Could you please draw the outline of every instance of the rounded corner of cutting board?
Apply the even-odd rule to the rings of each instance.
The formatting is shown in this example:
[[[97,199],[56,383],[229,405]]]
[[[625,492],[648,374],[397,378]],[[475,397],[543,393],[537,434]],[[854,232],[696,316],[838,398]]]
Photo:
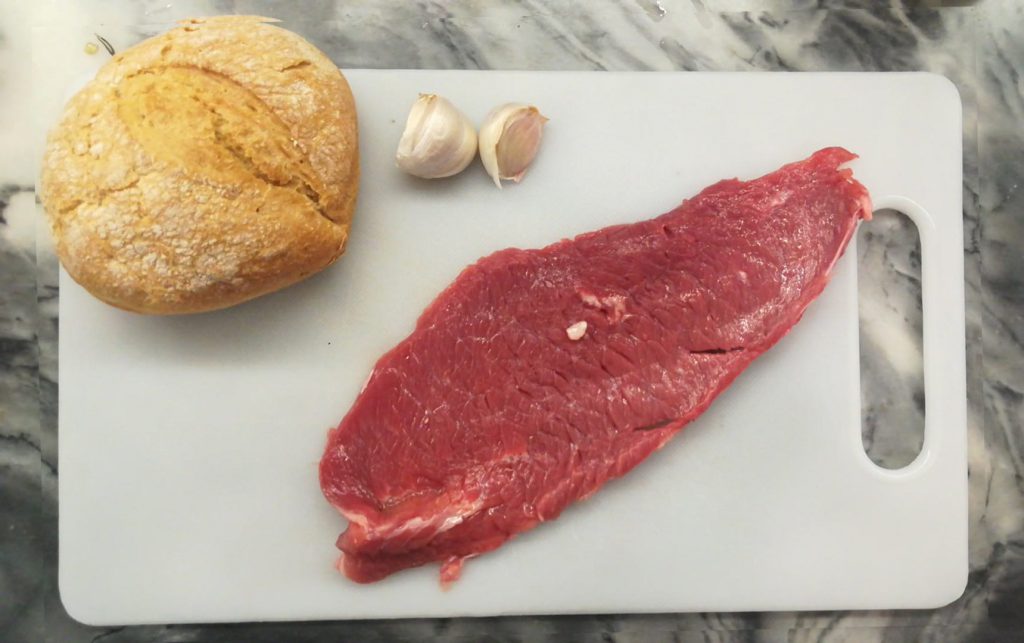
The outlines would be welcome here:
[[[60,601],[66,613],[75,621],[83,625],[93,627],[111,625],[110,621],[103,616],[102,609],[97,609],[96,604],[91,604],[89,599],[96,594],[87,590],[82,594],[83,586],[80,582],[72,583],[64,566],[60,565],[58,573],[58,593]]]
[[[964,594],[967,588],[969,580],[969,571],[967,557],[965,556],[963,561],[958,562],[957,568],[950,576],[950,580],[944,583],[937,584],[934,599],[927,602],[922,608],[927,609],[938,609],[943,608],[959,600]]]
[[[960,90],[956,83],[948,77],[942,74],[934,72],[920,72],[919,75],[930,85],[935,85],[933,90],[938,94],[941,100],[946,100],[953,104],[960,110],[963,104],[962,97]]]

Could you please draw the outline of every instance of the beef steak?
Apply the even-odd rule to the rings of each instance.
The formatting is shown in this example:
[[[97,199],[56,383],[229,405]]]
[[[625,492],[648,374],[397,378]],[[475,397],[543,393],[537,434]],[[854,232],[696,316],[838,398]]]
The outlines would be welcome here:
[[[822,289],[860,220],[872,216],[868,192],[840,165],[856,157],[842,148],[829,148],[753,181],[724,180],[667,213],[643,222],[609,227],[536,250],[505,249],[470,265],[421,315],[412,334],[381,358],[348,414],[331,433],[319,468],[323,494],[350,522],[336,545],[344,552],[338,566],[352,581],[372,582],[404,568],[441,560],[443,582],[457,578],[464,560],[496,548],[513,536],[559,515],[570,503],[590,496],[609,480],[625,474],[706,409],[743,369],[787,333]]]

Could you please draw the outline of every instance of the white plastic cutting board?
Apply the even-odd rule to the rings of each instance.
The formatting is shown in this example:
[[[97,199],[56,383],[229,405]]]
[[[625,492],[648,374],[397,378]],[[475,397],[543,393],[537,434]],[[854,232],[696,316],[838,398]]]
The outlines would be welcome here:
[[[961,106],[954,85],[933,74],[814,74],[538,73],[425,71],[350,71],[348,76],[358,101],[363,172],[359,205],[348,252],[336,266],[296,287],[223,312],[174,318],[142,317],[107,307],[62,274],[60,305],[60,591],[73,617],[93,624],[551,613],[920,608],[943,605],[961,595],[967,575],[965,382],[961,196]],[[870,462],[861,447],[855,253],[851,246],[825,292],[789,336],[742,375],[708,412],[648,461],[589,500],[496,551],[468,562],[462,579],[447,592],[439,589],[437,565],[402,573],[372,586],[355,585],[336,573],[334,541],[345,522],[321,497],[316,470],[327,430],[344,415],[377,357],[409,333],[419,312],[467,263],[504,246],[538,247],[575,233],[660,214],[719,178],[752,178],[832,144],[860,153],[853,167],[880,207],[898,205],[914,218],[922,235],[927,435],[922,455],[903,471],[883,471]],[[523,183],[497,191],[477,165],[452,181],[422,182],[397,172],[392,157],[408,108],[419,92],[440,92],[478,120],[496,103],[514,100],[536,103],[550,119],[540,156]]]

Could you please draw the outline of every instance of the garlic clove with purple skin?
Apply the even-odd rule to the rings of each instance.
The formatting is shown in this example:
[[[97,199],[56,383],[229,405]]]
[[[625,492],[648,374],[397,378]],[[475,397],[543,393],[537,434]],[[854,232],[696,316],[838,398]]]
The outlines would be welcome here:
[[[520,181],[539,150],[544,124],[549,120],[542,115],[536,107],[524,104],[510,103],[498,107],[491,111],[485,119],[478,136],[480,157],[485,169],[499,189],[503,180]]]

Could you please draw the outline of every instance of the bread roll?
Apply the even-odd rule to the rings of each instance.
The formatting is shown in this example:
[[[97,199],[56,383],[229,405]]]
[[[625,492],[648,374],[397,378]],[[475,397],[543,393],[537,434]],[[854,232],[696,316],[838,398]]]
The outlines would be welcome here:
[[[225,307],[280,289],[327,267],[344,252],[357,193],[359,174],[356,111],[348,84],[333,62],[300,36],[267,23],[268,19],[249,16],[228,16],[193,20],[114,56],[68,104],[62,118],[49,137],[41,177],[41,197],[55,239],[57,252],[67,272],[91,293],[114,306],[143,313],[170,314],[206,311]]]

